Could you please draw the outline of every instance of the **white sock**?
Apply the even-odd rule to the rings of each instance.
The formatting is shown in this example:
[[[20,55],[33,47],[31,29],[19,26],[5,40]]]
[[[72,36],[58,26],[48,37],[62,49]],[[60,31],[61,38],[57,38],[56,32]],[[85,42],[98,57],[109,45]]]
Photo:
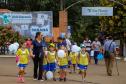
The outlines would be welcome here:
[[[85,82],[85,78],[83,78],[83,82]]]

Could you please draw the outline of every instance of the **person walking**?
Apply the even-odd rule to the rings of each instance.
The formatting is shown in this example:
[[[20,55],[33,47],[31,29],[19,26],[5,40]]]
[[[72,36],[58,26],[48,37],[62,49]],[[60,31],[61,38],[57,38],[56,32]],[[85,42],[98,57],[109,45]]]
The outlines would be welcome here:
[[[116,50],[116,45],[112,38],[112,36],[109,36],[109,37],[108,41],[105,42],[104,47],[104,55],[106,67],[107,73],[108,76],[112,76],[112,71],[114,60],[114,58]]]
[[[81,47],[81,51],[78,56],[77,61],[78,61],[78,65],[80,72],[80,73],[82,77],[82,82],[85,82],[86,74],[87,76],[87,71],[89,63],[89,59],[90,59],[88,52],[86,50],[86,46],[82,44],[80,47]]]
[[[83,42],[83,43],[86,47],[86,51],[87,51],[90,57],[90,61],[89,59],[90,63],[91,63],[93,59],[93,56],[90,55],[92,49],[91,48],[91,41],[87,36],[84,41]]]
[[[90,41],[88,37],[86,37],[86,38],[83,42],[83,43],[86,47],[86,51],[90,54],[91,48],[91,39]]]
[[[16,59],[17,65],[19,69],[18,74],[18,82],[24,82],[25,69],[27,66],[29,62],[29,52],[27,48],[26,49],[26,44],[24,41],[23,44],[22,42],[20,46],[22,46],[17,50],[16,55]]]
[[[37,79],[41,81],[43,81],[42,77],[43,71],[42,67],[43,65],[44,54],[42,42],[42,38],[43,36],[41,32],[37,32],[35,37],[35,41],[34,39],[31,46],[31,50],[29,51],[31,51],[31,55],[33,59],[34,65],[34,73],[33,77],[34,75],[34,80],[38,80]],[[39,69],[39,70],[38,71],[38,69]]]
[[[96,37],[94,42],[93,40],[92,47],[94,50],[94,56],[95,64],[98,64],[98,60],[97,57],[100,51],[101,45],[101,44],[97,37]]]

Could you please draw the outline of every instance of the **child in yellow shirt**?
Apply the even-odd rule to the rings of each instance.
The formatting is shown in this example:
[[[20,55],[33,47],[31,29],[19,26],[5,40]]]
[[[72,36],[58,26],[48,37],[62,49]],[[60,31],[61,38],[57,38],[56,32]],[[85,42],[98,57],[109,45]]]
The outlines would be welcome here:
[[[82,78],[82,82],[85,82],[86,73],[89,62],[89,55],[87,51],[86,53],[86,48],[82,43],[81,48],[81,52],[79,53],[78,60],[78,66],[80,70]]]
[[[53,72],[53,76],[54,76],[53,80],[56,81],[55,74],[56,67],[56,63],[55,60],[56,62],[56,57],[55,44],[51,43],[50,45],[49,43],[49,50],[47,54],[47,55],[48,69],[46,70],[51,71]]]
[[[29,61],[29,57],[28,59],[29,55],[29,52],[27,48],[26,47],[26,43],[22,43],[24,44],[21,44],[21,48],[18,49],[16,53],[16,58],[19,58],[18,62],[19,64],[18,63],[19,70],[18,74],[19,74],[18,78],[18,82],[24,82],[24,79],[25,69]]]
[[[57,59],[59,67],[60,68],[59,75],[60,76],[59,79],[61,82],[62,80],[66,81],[66,77],[67,73],[66,70],[68,66],[68,63],[67,52],[65,52],[65,47],[62,45],[60,48],[60,50],[64,50],[64,57],[61,57],[57,56],[58,61]]]
[[[69,56],[71,60],[71,66],[70,64],[72,71],[72,72],[76,72],[76,68],[77,60],[78,53],[74,52],[70,52]]]

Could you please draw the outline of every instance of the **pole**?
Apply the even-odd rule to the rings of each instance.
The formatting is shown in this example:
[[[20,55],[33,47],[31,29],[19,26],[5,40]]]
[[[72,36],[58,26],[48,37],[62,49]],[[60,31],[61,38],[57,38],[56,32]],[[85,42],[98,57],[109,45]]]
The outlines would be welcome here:
[[[63,0],[60,0],[60,5],[61,3],[60,7],[60,11],[61,10],[65,9],[63,7]]]

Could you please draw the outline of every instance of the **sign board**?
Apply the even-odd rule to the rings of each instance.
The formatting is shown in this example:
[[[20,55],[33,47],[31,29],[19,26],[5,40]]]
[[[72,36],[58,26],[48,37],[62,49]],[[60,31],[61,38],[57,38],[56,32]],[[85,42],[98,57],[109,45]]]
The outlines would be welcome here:
[[[41,11],[39,12],[16,12],[4,13],[0,13],[0,25],[1,25],[5,26],[9,24],[13,26],[11,27],[16,31],[18,31],[21,35],[26,36],[33,38],[35,37],[36,32],[42,32],[44,36],[52,36],[53,20],[53,18],[52,11]]]
[[[82,15],[85,16],[113,16],[113,7],[82,7]]]
[[[70,38],[71,36],[71,26],[68,26],[67,31],[67,38]]]

